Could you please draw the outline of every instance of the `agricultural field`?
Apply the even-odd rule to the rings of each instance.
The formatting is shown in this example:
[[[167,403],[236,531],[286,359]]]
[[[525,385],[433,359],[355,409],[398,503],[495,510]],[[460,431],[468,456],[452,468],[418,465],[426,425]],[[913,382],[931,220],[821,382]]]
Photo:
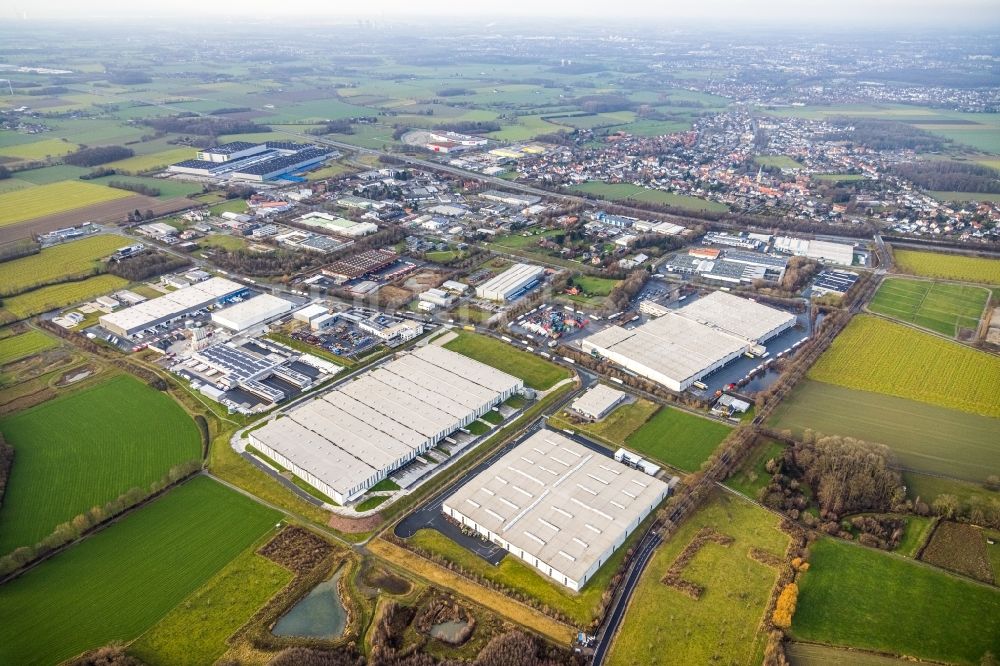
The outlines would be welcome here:
[[[729,433],[731,428],[724,424],[670,407],[663,407],[626,439],[626,446],[642,455],[687,472],[697,471],[703,463]]]
[[[792,158],[785,155],[761,155],[754,158],[754,162],[759,165],[767,167],[774,167],[782,169],[797,169],[802,168],[802,164]]]
[[[34,355],[59,345],[57,340],[38,330],[30,329],[25,332],[0,338],[0,367],[22,358]]]
[[[0,195],[0,226],[12,225],[23,221],[76,209],[104,202],[133,196],[133,193],[99,186],[78,181],[64,181],[16,191]]]
[[[0,511],[0,553],[7,553],[20,546],[33,545],[49,534],[56,526],[97,505],[102,505],[134,487],[145,488],[165,475],[172,465],[200,458],[201,448],[199,431],[190,416],[166,394],[156,391],[131,376],[123,375],[4,418],[0,422],[0,430],[15,450],[16,460]]]
[[[570,188],[576,191],[598,196],[607,200],[624,202],[631,200],[647,203],[662,204],[686,210],[717,212],[726,212],[728,207],[720,203],[706,200],[698,197],[645,188],[629,184],[614,184],[594,181],[590,181]]]
[[[50,158],[61,157],[75,151],[79,147],[75,144],[57,139],[45,139],[43,140],[0,148],[0,156],[12,158],[22,161],[44,160]]]
[[[800,382],[789,396],[776,409],[768,425],[777,430],[787,429],[799,436],[807,429],[823,434],[847,436],[884,444],[890,447],[900,465],[918,471],[978,481],[1000,468],[1000,444],[996,437],[1000,424],[1000,420],[903,398],[852,389],[807,379]],[[851,414],[849,419],[842,418],[844,414]]]
[[[109,255],[119,248],[131,244],[130,240],[122,236],[101,234],[43,249],[36,254],[0,263],[0,296],[16,294],[38,285],[42,285],[65,279],[72,279],[94,274],[102,269],[100,259]]]
[[[6,315],[13,320],[19,320],[81,302],[125,287],[129,282],[117,276],[107,275],[101,275],[80,281],[42,287],[38,289],[5,299],[0,310],[0,318]]]
[[[876,550],[829,538],[822,538],[811,546],[810,568],[801,579],[797,610],[792,621],[791,635],[793,639],[871,650],[957,664],[978,664],[986,652],[1000,655],[1000,590],[980,585],[932,568],[889,555]]]
[[[807,374],[809,378],[854,389],[895,396],[991,417],[1000,417],[1000,401],[995,390],[1000,383],[1000,358],[873,316],[856,316]]]
[[[758,548],[780,557],[787,547],[788,537],[779,530],[780,518],[750,503],[727,494],[717,493],[658,548],[636,587],[621,629],[612,646],[607,663],[613,666],[688,664],[743,664],[760,663],[765,641],[761,623],[773,588],[777,581],[778,571],[750,558],[747,554],[751,548]],[[710,527],[734,539],[731,545],[725,546],[712,542],[705,544],[683,570],[682,578],[704,588],[701,597],[696,600],[663,583],[662,579],[680,553],[703,527]]]
[[[987,258],[900,249],[894,249],[894,258],[897,267],[901,272],[919,276],[963,281],[982,284],[1000,285],[1000,259]]]
[[[811,178],[822,181],[826,181],[839,183],[854,182],[862,180],[866,177],[860,174],[845,174],[814,174]]]
[[[160,191],[158,198],[172,198],[185,197],[203,192],[203,184],[187,182],[169,179],[134,176],[123,176],[115,175],[88,181],[92,183],[108,186],[109,182],[122,182],[154,188]]]
[[[290,571],[251,550],[245,551],[179,604],[129,647],[129,652],[150,666],[195,666],[214,663],[229,648],[225,641],[275,594],[293,579]]]
[[[147,630],[256,541],[269,532],[282,515],[204,476],[198,476],[70,549],[50,559],[20,577],[0,587],[0,664],[57,663],[82,652],[114,641],[128,641]]]
[[[89,172],[91,170],[87,168],[63,164],[49,166],[17,172],[17,178],[35,185],[45,185],[67,180],[75,180],[81,175]]]
[[[990,290],[980,287],[897,278],[888,278],[880,286],[869,305],[869,310],[955,338],[963,328],[975,331],[991,294]]]
[[[829,666],[833,665],[870,666],[902,666],[913,663],[909,660],[896,658],[878,654],[808,643],[788,642],[785,646],[785,654],[792,666]]]
[[[524,351],[519,350],[509,345],[478,334],[459,332],[457,338],[445,344],[444,347],[499,369],[524,380],[526,386],[536,390],[547,390],[558,382],[571,376],[569,371]]]
[[[984,531],[976,526],[948,521],[941,521],[921,556],[921,560],[939,567],[988,583],[994,583],[994,574]]]
[[[568,131],[568,127],[557,125],[544,119],[542,115],[525,115],[517,117],[517,123],[503,127],[500,131],[491,132],[485,136],[496,140],[513,142],[530,140],[540,135]]]
[[[104,165],[110,168],[131,173],[141,173],[164,167],[174,163],[194,158],[197,151],[191,148],[176,148],[145,155],[138,155]]]

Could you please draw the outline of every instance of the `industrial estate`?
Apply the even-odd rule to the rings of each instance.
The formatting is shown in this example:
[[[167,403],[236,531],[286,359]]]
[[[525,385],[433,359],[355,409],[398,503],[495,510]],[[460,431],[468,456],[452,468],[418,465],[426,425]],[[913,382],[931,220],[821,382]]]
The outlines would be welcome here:
[[[495,666],[929,664],[984,666],[1000,659],[1000,83],[990,22],[973,35],[901,30],[852,34],[810,29],[789,35],[587,21],[344,20],[261,20],[249,9],[209,32],[201,23],[44,23],[25,16],[5,32],[0,101],[0,664]]]

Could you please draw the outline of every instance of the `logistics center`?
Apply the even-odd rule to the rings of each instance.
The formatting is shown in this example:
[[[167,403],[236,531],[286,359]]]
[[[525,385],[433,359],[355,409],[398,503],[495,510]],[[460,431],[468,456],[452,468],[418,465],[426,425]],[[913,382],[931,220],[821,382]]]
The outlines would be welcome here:
[[[578,592],[625,540],[668,494],[668,484],[588,448],[559,433],[542,429],[522,442],[464,485],[443,503],[442,512],[482,535],[553,579]]]
[[[792,314],[720,291],[716,291],[677,310],[668,310],[661,316],[631,329],[613,325],[583,340],[583,350],[606,358],[635,373],[659,383],[674,391],[683,391],[699,380],[748,352],[760,354],[764,352],[760,345],[795,325],[796,317]]]
[[[292,409],[263,427],[248,433],[251,445],[341,505],[351,501],[404,465],[523,389],[523,381],[463,355],[432,345],[427,345],[405,354]]]
[[[247,293],[248,289],[243,285],[221,277],[213,277],[203,281],[177,290],[119,311],[103,315],[99,319],[100,326],[117,335],[129,337],[144,330],[209,306],[222,304]]]

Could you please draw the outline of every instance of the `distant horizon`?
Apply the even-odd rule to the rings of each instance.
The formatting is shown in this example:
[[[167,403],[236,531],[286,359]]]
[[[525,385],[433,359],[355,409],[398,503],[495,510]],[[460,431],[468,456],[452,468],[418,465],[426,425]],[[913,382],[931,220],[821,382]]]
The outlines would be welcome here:
[[[814,31],[856,29],[872,32],[907,30],[922,27],[929,30],[980,28],[987,30],[1000,29],[1000,10],[994,0],[957,0],[945,3],[928,0],[844,0],[836,5],[805,3],[788,0],[762,0],[753,3],[740,0],[703,0],[698,3],[664,4],[633,0],[616,3],[613,7],[595,0],[559,0],[542,3],[513,0],[497,5],[487,3],[465,6],[458,12],[445,0],[421,1],[419,12],[402,0],[373,0],[356,6],[317,5],[301,0],[286,1],[276,13],[274,3],[261,0],[218,0],[213,3],[200,3],[189,0],[136,5],[115,0],[95,0],[86,4],[61,0],[41,0],[29,3],[21,0],[0,10],[0,21],[25,21],[33,24],[88,21],[128,23],[209,17],[218,20],[248,20],[348,24],[362,20],[389,24],[447,20],[459,23],[484,21],[485,25],[530,20],[585,24],[599,21],[611,28],[625,28],[641,20],[635,27],[648,29],[652,25],[755,30],[765,29],[804,28]],[[997,45],[983,45],[987,50]]]

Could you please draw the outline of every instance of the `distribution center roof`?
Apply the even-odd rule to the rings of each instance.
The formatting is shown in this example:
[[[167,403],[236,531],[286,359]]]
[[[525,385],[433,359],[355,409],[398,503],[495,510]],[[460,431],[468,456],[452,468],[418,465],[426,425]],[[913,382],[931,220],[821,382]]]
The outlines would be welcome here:
[[[507,270],[479,286],[476,290],[484,294],[493,293],[504,295],[516,290],[522,286],[528,281],[541,275],[545,271],[542,267],[529,264],[517,263]]]
[[[395,359],[287,412],[285,418],[277,419],[250,434],[344,495],[361,481],[382,470],[392,470],[398,461],[426,444],[428,440],[453,431],[467,418],[493,403],[501,393],[519,388],[521,380],[474,360],[436,346],[428,345]],[[303,430],[311,434],[303,438]]]
[[[626,395],[624,392],[616,390],[604,384],[598,384],[587,391],[572,403],[571,408],[583,414],[590,415],[599,415],[616,404]]]
[[[218,324],[237,331],[246,329],[272,317],[288,312],[295,306],[290,301],[268,294],[260,294],[242,302],[238,303],[212,314],[212,321]]]
[[[591,450],[559,433],[542,429],[518,445],[464,485],[445,501],[446,505],[574,580],[578,580],[616,544],[620,543],[636,521],[667,490],[665,483]]]
[[[795,319],[794,315],[784,311],[766,306],[722,291],[715,291],[675,311],[677,315],[703,323],[746,340],[756,342],[775,329],[788,324]]]
[[[244,288],[241,284],[219,277],[213,277],[207,280],[185,287],[120,311],[104,315],[100,318],[101,324],[109,324],[124,330],[138,330],[171,315],[182,314],[194,309],[213,303],[217,300]]]

